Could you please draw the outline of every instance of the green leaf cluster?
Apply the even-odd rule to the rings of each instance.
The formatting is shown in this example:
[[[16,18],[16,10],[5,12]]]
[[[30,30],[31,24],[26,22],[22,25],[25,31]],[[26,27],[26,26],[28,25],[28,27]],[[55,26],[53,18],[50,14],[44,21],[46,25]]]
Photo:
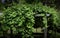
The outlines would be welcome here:
[[[32,10],[29,6],[23,5],[19,6],[21,5],[14,5],[16,6],[9,7],[6,9],[4,9],[3,14],[3,18],[1,23],[4,24],[2,26],[2,30],[5,31],[6,31],[6,33],[10,34],[11,32],[7,32],[10,30],[12,30],[12,33],[13,34],[21,33],[22,37],[23,38],[27,37],[26,38],[32,37],[32,34],[34,22],[34,14]]]

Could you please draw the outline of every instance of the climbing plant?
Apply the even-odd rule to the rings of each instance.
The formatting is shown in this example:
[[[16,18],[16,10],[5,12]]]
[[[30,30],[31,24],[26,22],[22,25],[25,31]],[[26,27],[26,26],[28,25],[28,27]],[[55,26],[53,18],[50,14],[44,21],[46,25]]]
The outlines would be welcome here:
[[[57,27],[58,22],[57,24],[58,18],[57,13],[58,13],[56,9],[55,11],[55,9],[48,6],[43,6],[40,2],[39,4],[35,4],[35,7],[34,7],[36,11],[35,10],[36,15],[37,13],[41,14],[51,14],[52,15],[51,19],[53,20],[53,25],[54,23]],[[45,15],[45,16],[46,16],[47,15]],[[46,17],[46,19],[47,19],[47,18]]]
[[[21,33],[22,38],[26,38],[24,37],[28,38],[31,37],[32,38],[32,33],[34,22],[34,14],[31,8],[26,5],[22,4],[24,5],[19,6],[21,5],[15,5],[11,7],[9,7],[6,9],[4,9],[3,14],[3,20],[0,22],[3,24],[1,28],[2,30],[2,32],[4,32],[8,34],[12,34],[10,33],[14,34]],[[12,30],[12,31],[11,32],[11,30]]]
[[[34,24],[35,20],[34,19],[34,15],[39,13],[40,14],[43,16],[43,20],[42,20],[44,25],[42,26],[47,28],[48,27],[47,23],[47,19],[46,14],[48,13],[52,15],[51,17],[52,21],[51,20],[49,21],[54,23],[53,24],[52,26],[56,26],[55,25],[57,26],[58,23],[57,20],[58,15],[57,17],[57,11],[53,8],[48,7],[50,6],[44,6],[40,3],[36,4],[33,4],[35,5],[29,4],[17,4],[10,7],[4,8],[3,13],[3,17],[0,22],[2,24],[0,29],[0,33],[3,34],[3,33],[8,34],[16,34],[21,33],[19,34],[23,37],[21,38],[30,38],[28,37],[33,38],[33,33],[34,27],[32,26],[36,26]],[[49,17],[49,19],[50,19],[50,18]]]

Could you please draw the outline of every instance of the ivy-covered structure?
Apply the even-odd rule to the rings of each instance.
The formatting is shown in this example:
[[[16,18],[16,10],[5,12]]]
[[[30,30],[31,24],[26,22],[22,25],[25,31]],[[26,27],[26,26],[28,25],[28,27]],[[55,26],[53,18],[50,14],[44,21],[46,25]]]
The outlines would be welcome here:
[[[58,22],[58,18],[57,13],[58,13],[56,9],[55,11],[55,9],[48,6],[45,6],[40,3],[34,4],[35,5],[31,4],[28,4],[24,3],[26,4],[22,4],[18,3],[20,4],[14,4],[13,2],[13,5],[9,7],[9,5],[6,9],[5,7],[2,12],[3,12],[3,13],[0,19],[0,25],[1,23],[0,30],[0,36],[6,36],[6,38],[9,38],[7,37],[11,38],[15,38],[12,36],[15,35],[13,36],[18,35],[18,38],[34,38],[33,32],[34,33],[43,33],[43,36],[45,36],[45,38],[47,38],[48,34],[47,36],[47,32],[49,34],[50,32],[50,34],[55,31],[56,33],[56,28],[58,28],[58,25],[59,27],[57,20]],[[52,38],[54,37],[49,37]],[[12,37],[10,37],[10,36],[11,36]]]

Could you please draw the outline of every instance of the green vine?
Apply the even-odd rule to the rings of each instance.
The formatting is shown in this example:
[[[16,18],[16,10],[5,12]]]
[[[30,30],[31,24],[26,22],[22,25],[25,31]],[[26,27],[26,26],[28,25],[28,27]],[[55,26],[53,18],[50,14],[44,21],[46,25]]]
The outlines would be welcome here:
[[[15,6],[9,7],[6,9],[5,10],[3,14],[3,18],[4,18],[2,22],[3,26],[2,24],[2,30],[5,31],[6,31],[6,33],[10,34],[11,32],[7,32],[10,30],[12,30],[12,33],[13,34],[21,33],[22,37],[23,38],[27,37],[26,38],[32,37],[32,33],[34,22],[34,14],[30,7],[26,6],[27,5],[23,5],[19,6],[21,5],[17,5]]]
[[[13,6],[7,8],[7,9],[4,9],[4,11],[3,11],[3,18],[0,20],[0,22],[2,24],[0,29],[0,32],[1,34],[6,33],[6,34],[11,34],[11,30],[12,30],[12,34],[17,34],[20,33],[22,37],[22,38],[33,38],[33,30],[34,30],[34,27],[33,26],[36,26],[34,24],[35,23],[34,16],[35,14],[41,14],[43,16],[43,20],[42,20],[44,25],[43,27],[46,27],[47,28],[48,26],[47,25],[46,13],[52,14],[52,17],[51,18],[53,20],[53,24],[55,24],[53,26],[56,25],[57,26],[58,23],[57,23],[57,18],[58,16],[57,16],[57,11],[54,8],[50,8],[50,7],[41,5],[43,5],[39,3],[39,4],[35,4],[35,5],[29,5],[29,4],[17,4],[17,5],[13,5]],[[52,18],[53,17],[53,18]],[[51,22],[52,22],[52,21]],[[2,32],[2,33],[1,33]]]

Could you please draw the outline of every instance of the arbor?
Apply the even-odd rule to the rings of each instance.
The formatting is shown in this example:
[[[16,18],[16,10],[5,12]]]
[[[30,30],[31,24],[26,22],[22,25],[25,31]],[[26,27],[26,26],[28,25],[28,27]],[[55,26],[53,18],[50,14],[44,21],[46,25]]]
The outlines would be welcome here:
[[[49,6],[46,5],[44,6],[45,5],[40,2],[40,0],[34,0],[32,1],[32,0],[30,0],[28,1],[28,0],[25,0],[25,1],[23,0],[24,2],[23,3],[15,3],[15,2],[11,3],[11,6],[9,6],[9,4],[8,5],[4,7],[4,9],[2,10],[3,11],[3,16],[1,17],[0,22],[1,24],[0,32],[1,34],[0,35],[4,35],[5,34],[5,35],[11,34],[12,36],[13,34],[16,35],[16,34],[19,34],[22,38],[29,38],[30,37],[30,38],[33,38],[33,30],[34,30],[34,27],[33,26],[36,26],[34,25],[35,24],[35,20],[34,20],[35,18],[34,18],[36,14],[38,14],[41,15],[43,20],[41,20],[43,23],[41,27],[45,29],[45,28],[47,29],[48,28],[48,31],[52,30],[51,31],[55,31],[55,29],[59,27],[58,23],[59,21],[58,21],[58,15],[57,14],[58,13],[57,10],[55,8],[52,8]],[[47,14],[50,14],[50,16],[47,17]],[[53,29],[50,29],[51,27],[54,28],[54,30]],[[48,2],[46,3],[47,4]],[[41,0],[42,1],[42,0]],[[48,0],[47,0],[48,1]],[[20,2],[21,2],[21,1]],[[40,22],[41,23],[41,22]],[[48,33],[49,33],[49,32]]]

